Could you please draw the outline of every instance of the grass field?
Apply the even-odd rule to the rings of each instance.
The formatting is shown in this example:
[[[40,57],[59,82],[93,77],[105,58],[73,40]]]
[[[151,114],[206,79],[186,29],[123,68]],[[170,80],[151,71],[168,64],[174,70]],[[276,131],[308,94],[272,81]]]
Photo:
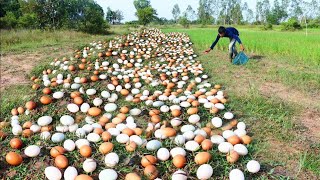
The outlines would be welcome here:
[[[320,124],[320,94],[320,30],[311,30],[308,36],[305,36],[303,31],[296,32],[262,31],[256,28],[239,27],[241,38],[251,59],[246,66],[232,66],[227,59],[227,50],[228,39],[221,39],[216,49],[205,56],[202,52],[210,46],[216,35],[216,27],[183,29],[178,27],[174,28],[163,27],[163,32],[170,32],[174,31],[185,32],[191,37],[194,48],[200,56],[199,58],[214,83],[221,83],[226,89],[231,100],[229,104],[231,110],[235,112],[240,121],[246,122],[249,126],[250,135],[254,136],[254,143],[250,148],[251,156],[262,162],[263,176],[259,179],[285,179],[289,178],[304,179],[316,179],[320,177],[319,169],[320,165]],[[35,63],[24,72],[7,72],[7,77],[19,75],[25,78],[25,82],[17,85],[7,84],[2,84],[0,101],[1,107],[0,119],[7,119],[11,109],[19,105],[27,99],[35,95],[28,82],[30,75],[41,73],[43,68],[56,57],[71,56],[74,49],[78,48],[95,40],[105,40],[119,34],[126,33],[132,30],[117,26],[112,29],[114,33],[108,36],[90,35],[82,33],[65,31],[47,32],[34,31],[2,32],[1,49],[5,56],[1,60],[1,68],[12,68],[12,61],[18,61],[17,68],[20,59],[33,58],[34,54],[41,56],[34,59]],[[28,164],[14,168],[17,177],[28,171]],[[33,177],[42,177],[42,171],[38,174]],[[220,170],[227,174],[228,168]],[[171,164],[163,164],[162,167],[169,167]],[[130,170],[125,168],[121,172],[127,172]],[[30,171],[36,173],[36,167]]]

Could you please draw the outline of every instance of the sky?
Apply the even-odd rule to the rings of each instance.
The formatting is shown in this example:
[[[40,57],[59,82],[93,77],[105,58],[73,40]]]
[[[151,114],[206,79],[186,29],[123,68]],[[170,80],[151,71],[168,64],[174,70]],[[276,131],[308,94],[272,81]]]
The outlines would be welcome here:
[[[199,0],[150,0],[151,2],[151,6],[156,9],[159,18],[160,17],[164,17],[167,19],[173,19],[172,13],[171,12],[175,4],[178,4],[181,12],[185,11],[188,5],[191,5],[196,12],[199,5]],[[104,10],[105,14],[108,6],[109,7],[113,10],[118,10],[118,9],[123,12],[124,18],[123,22],[135,20],[137,20],[137,18],[135,15],[136,10],[133,4],[133,0],[95,0]],[[247,1],[249,8],[254,9],[255,9],[256,4],[256,0],[242,0],[243,2]],[[271,0],[272,3],[273,0]]]

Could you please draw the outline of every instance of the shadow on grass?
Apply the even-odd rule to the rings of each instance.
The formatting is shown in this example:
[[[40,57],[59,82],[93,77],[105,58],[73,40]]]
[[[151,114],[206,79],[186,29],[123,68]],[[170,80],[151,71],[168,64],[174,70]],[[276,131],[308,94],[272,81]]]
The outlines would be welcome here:
[[[259,55],[251,55],[250,54],[249,59],[254,60],[260,60],[264,58],[265,58],[265,56]]]

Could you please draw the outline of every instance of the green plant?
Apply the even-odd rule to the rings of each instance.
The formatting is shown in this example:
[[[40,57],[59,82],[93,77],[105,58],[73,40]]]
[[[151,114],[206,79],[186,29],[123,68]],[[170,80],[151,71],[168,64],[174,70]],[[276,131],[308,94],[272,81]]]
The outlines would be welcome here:
[[[282,23],[282,30],[288,30],[292,31],[297,30],[303,29],[302,28],[297,19],[295,18],[291,18],[286,22]]]

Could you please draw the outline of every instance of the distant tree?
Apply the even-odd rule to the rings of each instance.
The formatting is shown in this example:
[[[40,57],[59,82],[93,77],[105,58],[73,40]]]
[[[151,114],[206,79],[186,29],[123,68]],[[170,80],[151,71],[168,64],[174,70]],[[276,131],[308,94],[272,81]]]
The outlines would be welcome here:
[[[212,24],[214,19],[212,15],[214,10],[214,5],[213,0],[199,0],[198,15],[198,19],[200,23],[204,25],[205,24]]]
[[[157,14],[155,9],[150,6],[149,7],[141,8],[143,9],[138,9],[136,15],[138,18],[139,23],[143,25],[146,25],[155,19]]]
[[[256,22],[261,22],[263,18],[262,19],[263,14],[262,16],[263,12],[263,8],[262,3],[261,1],[257,1],[256,6]]]
[[[106,15],[106,19],[108,23],[113,24],[114,24],[115,18],[115,12],[110,9],[112,8],[108,7],[107,10]]]
[[[23,15],[19,17],[18,22],[19,26],[23,28],[31,29],[35,29],[38,28],[37,17],[38,16],[34,13],[27,13],[23,14]]]
[[[148,7],[152,6],[151,5],[150,0],[134,0],[134,2],[133,2],[136,9],[139,10],[137,9],[142,9]]]
[[[121,22],[124,18],[122,11],[118,10],[115,11],[116,20],[118,23],[122,23]]]
[[[0,17],[4,17],[6,14],[6,12],[12,12],[12,13],[16,18],[16,19],[20,17],[22,14],[20,7],[21,8],[19,1],[20,0],[1,0],[0,3]],[[9,16],[11,16],[10,14]]]
[[[187,14],[185,13],[182,14],[184,15],[179,18],[179,24],[181,24],[184,28],[188,28],[190,24],[190,22],[187,17]]]
[[[179,4],[175,4],[172,10],[172,14],[175,21],[177,21],[180,15],[180,9],[178,5]]]
[[[300,5],[300,1],[296,0],[291,0],[290,5],[290,16],[294,18],[299,19],[302,15],[303,14],[302,9]]]
[[[152,7],[149,0],[134,0],[134,5],[136,9],[137,10],[136,15],[138,18],[138,20],[139,24],[146,25],[151,22],[155,19],[157,14],[155,9],[153,8]]]
[[[191,6],[192,5],[188,5],[188,6],[185,12],[186,14],[187,19],[190,21],[194,21],[196,18],[196,13]]]
[[[18,21],[14,13],[12,12],[6,12],[4,17],[0,17],[0,28],[5,29],[9,29],[17,27]]]
[[[267,16],[267,22],[271,24],[277,24],[277,25],[279,24],[288,16],[286,11],[283,9],[282,9],[281,5],[280,5],[278,0],[274,0],[274,4],[272,9]]]

